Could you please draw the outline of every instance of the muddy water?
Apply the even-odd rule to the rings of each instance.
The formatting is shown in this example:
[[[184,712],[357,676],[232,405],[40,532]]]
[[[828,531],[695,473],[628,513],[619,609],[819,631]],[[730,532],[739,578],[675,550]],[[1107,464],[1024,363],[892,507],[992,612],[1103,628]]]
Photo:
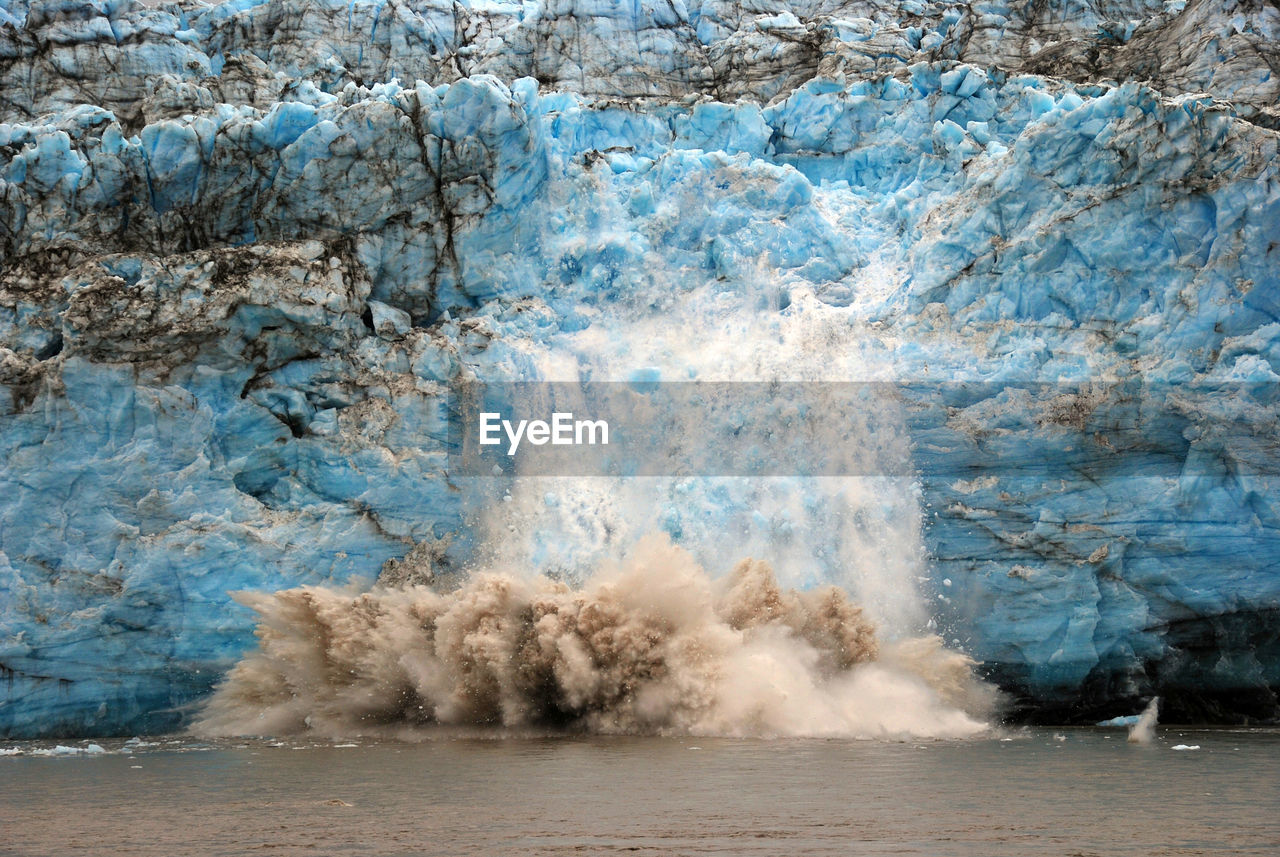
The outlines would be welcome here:
[[[340,743],[178,741],[131,748],[100,741],[104,754],[50,757],[31,755],[52,745],[19,745],[26,755],[0,757],[0,855],[443,854],[758,854],[1087,855],[1280,854],[1280,731],[1181,731],[1162,729],[1149,747],[1127,744],[1122,731],[1080,730],[1014,732],[971,740],[897,743],[837,740],[745,740],[613,737],[511,737],[486,739],[430,732],[419,742]]]

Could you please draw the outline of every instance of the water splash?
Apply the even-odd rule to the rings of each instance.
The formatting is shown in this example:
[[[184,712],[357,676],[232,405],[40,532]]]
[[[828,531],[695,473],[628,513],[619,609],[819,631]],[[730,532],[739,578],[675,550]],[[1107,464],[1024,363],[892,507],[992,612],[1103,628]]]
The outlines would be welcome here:
[[[800,589],[834,583],[851,594],[890,640],[920,634],[928,628],[929,614],[916,587],[927,575],[918,480],[894,476],[802,476],[614,479],[532,476],[521,474],[494,503],[492,479],[455,479],[470,502],[466,528],[477,537],[473,567],[529,567],[576,583],[600,563],[620,557],[645,533],[666,532],[706,568],[720,572],[727,556],[753,556],[769,562],[784,585]],[[826,305],[802,282],[788,281],[789,306],[785,312],[762,313],[754,298],[781,288],[770,272],[761,271],[728,285],[716,282],[676,295],[660,280],[632,310],[610,304],[610,314],[583,330],[550,335],[503,329],[504,342],[520,344],[504,376],[511,380],[629,382],[641,367],[646,381],[724,383],[738,381],[809,383],[894,381],[889,335],[866,327],[853,308]],[[911,451],[903,415],[882,403],[871,413],[850,412],[846,431],[830,442],[848,462],[842,473],[910,472]],[[677,433],[710,444],[739,444],[738,437],[709,435],[702,412],[676,414]],[[770,401],[745,403],[739,418],[748,425],[770,424],[775,415]]]
[[[1128,738],[1129,743],[1148,744],[1153,741],[1158,718],[1159,704],[1159,697],[1153,697],[1135,723],[1130,727]]]
[[[516,479],[458,476],[466,532],[437,586],[456,585],[452,592],[420,585],[431,578],[433,553],[450,554],[449,546],[423,542],[376,589],[363,593],[316,588],[239,596],[259,614],[260,647],[241,662],[207,704],[195,728],[207,734],[400,733],[426,726],[479,726],[504,730],[570,729],[595,732],[762,736],[963,737],[981,732],[994,692],[973,678],[972,661],[923,633],[931,626],[916,584],[926,576],[918,482],[903,477],[585,478],[520,475]],[[548,292],[550,304],[594,319],[584,328],[548,329],[538,300],[480,310],[496,344],[468,354],[468,373],[492,381],[892,381],[892,343],[858,317],[857,306],[829,305],[800,277],[776,282],[776,271],[748,271],[683,292],[670,289],[689,272],[661,276],[663,260],[655,253],[648,273],[634,272],[605,312],[591,294]],[[880,464],[911,459],[901,416],[891,409],[852,414],[831,446],[850,459],[843,473],[911,472]],[[677,434],[697,438],[707,431],[701,414],[675,413]],[[739,416],[745,425],[769,421],[771,402],[747,402]],[[786,290],[787,299],[762,307],[758,298]],[[705,438],[708,443],[740,443],[735,436]],[[727,574],[728,559],[752,555]]]
[[[242,659],[205,706],[193,730],[204,735],[316,733],[329,736],[391,732],[433,725],[575,730],[599,733],[753,736],[964,737],[982,732],[992,699],[986,687],[972,677],[971,661],[928,637],[883,644],[861,610],[836,586],[800,591],[781,588],[767,563],[744,559],[720,580],[713,580],[688,552],[652,534],[640,541],[626,562],[605,566],[576,588],[541,576],[495,571],[474,575],[452,593],[417,585],[358,593],[313,587],[238,596],[259,614],[259,648]]]

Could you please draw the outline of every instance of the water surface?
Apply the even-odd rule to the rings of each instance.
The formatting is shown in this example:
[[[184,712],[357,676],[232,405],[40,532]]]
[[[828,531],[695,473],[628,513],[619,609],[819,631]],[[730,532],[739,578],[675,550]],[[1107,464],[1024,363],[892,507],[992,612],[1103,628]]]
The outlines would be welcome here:
[[[519,855],[586,854],[692,855],[862,854],[981,855],[1280,855],[1280,730],[1162,730],[1148,747],[1127,744],[1123,730],[1031,730],[961,741],[907,742],[608,737],[481,738],[437,735],[418,742],[198,742],[191,739],[154,739],[150,747],[101,740],[102,754],[49,757],[30,755],[53,744],[19,744],[24,754],[0,759],[0,855],[189,855],[254,854]]]

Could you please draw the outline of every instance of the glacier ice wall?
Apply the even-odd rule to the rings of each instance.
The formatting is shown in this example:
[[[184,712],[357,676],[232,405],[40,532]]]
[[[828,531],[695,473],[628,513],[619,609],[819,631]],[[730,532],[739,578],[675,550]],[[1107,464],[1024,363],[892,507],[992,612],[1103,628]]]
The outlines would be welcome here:
[[[251,642],[252,615],[226,593],[374,579],[385,561],[426,550],[438,569],[465,568],[476,548],[476,521],[505,491],[500,482],[451,478],[445,389],[460,378],[525,379],[572,368],[637,317],[746,308],[762,325],[817,331],[804,345],[856,380],[843,355],[920,391],[909,417],[929,561],[919,585],[934,625],[976,658],[1033,716],[1098,718],[1158,691],[1171,718],[1274,717],[1280,674],[1280,498],[1274,389],[1280,364],[1280,201],[1276,6],[1256,0],[1037,3],[815,2],[354,2],[281,0],[139,5],[123,0],[0,0],[0,683],[0,735],[130,731],[171,726]],[[691,378],[698,368],[668,352],[663,372]],[[667,530],[694,514],[671,500]]]

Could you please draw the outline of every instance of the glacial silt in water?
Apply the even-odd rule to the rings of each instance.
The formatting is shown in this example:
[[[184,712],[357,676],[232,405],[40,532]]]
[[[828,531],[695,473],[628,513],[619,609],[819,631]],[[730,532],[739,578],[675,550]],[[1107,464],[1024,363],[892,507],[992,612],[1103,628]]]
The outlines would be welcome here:
[[[1127,744],[1123,730],[1026,731],[966,741],[907,742],[783,739],[775,741],[607,736],[483,740],[442,736],[419,743],[183,741],[120,753],[120,742],[103,742],[107,753],[89,758],[0,758],[0,818],[9,832],[0,843],[3,857],[119,853],[142,856],[242,854],[533,855],[621,853],[647,855],[918,854],[930,857],[1224,855],[1272,857],[1280,840],[1280,795],[1274,787],[1280,766],[1280,734],[1272,730],[1159,730],[1152,745]]]

